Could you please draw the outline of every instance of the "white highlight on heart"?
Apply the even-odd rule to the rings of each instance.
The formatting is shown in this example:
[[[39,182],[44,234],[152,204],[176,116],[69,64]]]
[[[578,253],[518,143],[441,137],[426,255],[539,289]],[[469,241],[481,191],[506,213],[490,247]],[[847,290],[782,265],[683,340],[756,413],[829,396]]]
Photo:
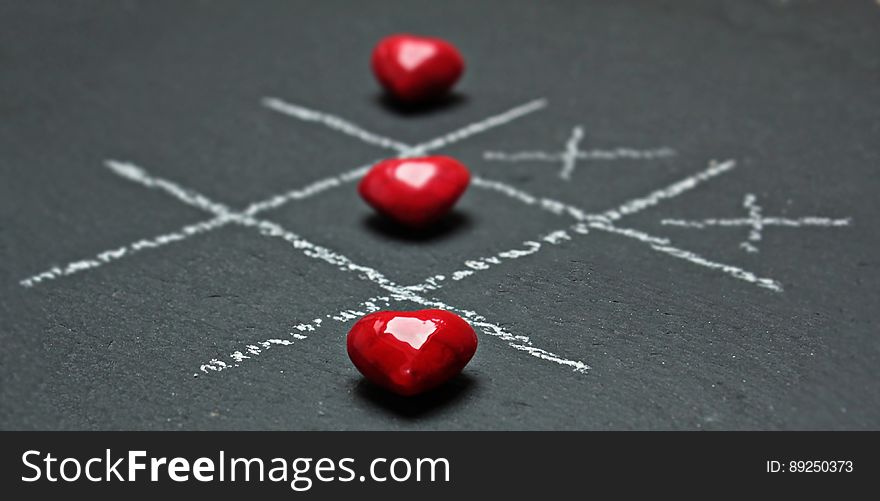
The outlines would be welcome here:
[[[432,44],[425,42],[414,40],[408,40],[402,42],[400,46],[399,63],[407,70],[413,70],[427,60],[435,55],[436,49]]]
[[[437,325],[431,320],[422,320],[417,318],[407,317],[395,317],[387,322],[384,332],[391,335],[397,339],[408,344],[418,351],[428,339],[437,329]]]
[[[435,165],[429,162],[408,161],[401,164],[395,169],[394,174],[395,178],[415,189],[420,189],[424,187],[431,178],[435,176],[437,169]]]

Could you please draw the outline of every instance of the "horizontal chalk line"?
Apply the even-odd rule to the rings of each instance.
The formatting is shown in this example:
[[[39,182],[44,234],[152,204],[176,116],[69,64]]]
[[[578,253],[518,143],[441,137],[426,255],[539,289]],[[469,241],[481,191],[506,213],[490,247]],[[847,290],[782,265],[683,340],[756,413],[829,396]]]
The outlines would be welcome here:
[[[641,150],[623,147],[612,149],[601,149],[579,150],[572,156],[577,160],[604,160],[608,161],[617,160],[648,160],[671,157],[676,155],[675,150],[668,147]],[[532,161],[545,162],[563,162],[570,156],[563,152],[550,152],[534,150],[509,153],[498,151],[484,151],[483,160],[507,162],[528,162]]]
[[[763,217],[759,219],[763,226],[801,227],[808,226],[813,226],[836,227],[846,226],[851,224],[851,218],[845,218],[835,219],[823,217],[809,217],[791,218],[769,217]],[[712,226],[727,226],[731,227],[752,226],[754,221],[750,218],[712,219],[711,218],[697,221],[692,221],[677,219],[665,219],[660,222],[665,225],[685,227],[701,229]]]

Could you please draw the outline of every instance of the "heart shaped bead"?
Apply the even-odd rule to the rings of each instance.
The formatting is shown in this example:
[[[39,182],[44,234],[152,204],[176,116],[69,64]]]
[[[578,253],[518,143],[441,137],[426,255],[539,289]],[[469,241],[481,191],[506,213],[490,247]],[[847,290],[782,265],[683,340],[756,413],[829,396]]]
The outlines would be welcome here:
[[[377,211],[401,223],[414,227],[422,227],[440,218],[450,210],[466,189],[470,181],[470,172],[464,165],[452,158],[443,156],[423,157],[385,160],[373,166],[359,184],[358,190],[362,198]]]
[[[435,309],[428,309],[408,312],[396,311],[381,311],[366,315],[356,322],[348,334],[347,345],[348,354],[357,369],[370,381],[400,395],[412,396],[434,388],[460,373],[475,353],[478,342],[473,328],[462,318],[448,311]]]
[[[372,69],[380,84],[393,96],[401,101],[410,103],[435,99],[447,93],[459,79],[464,70],[464,61],[458,50],[451,44],[441,39],[403,34],[399,34],[383,38],[375,48],[372,55]]]

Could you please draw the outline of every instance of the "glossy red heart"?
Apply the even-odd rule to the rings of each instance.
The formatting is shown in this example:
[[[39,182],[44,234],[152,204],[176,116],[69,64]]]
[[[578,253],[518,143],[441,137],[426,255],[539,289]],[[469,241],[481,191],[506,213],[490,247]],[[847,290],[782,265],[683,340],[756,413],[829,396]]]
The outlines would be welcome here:
[[[424,101],[440,97],[452,88],[464,71],[464,61],[458,50],[451,44],[441,39],[403,34],[399,34],[383,38],[375,48],[372,55],[372,69],[380,84],[392,95],[401,101],[410,102]]]
[[[363,199],[379,212],[401,223],[415,227],[421,227],[440,218],[450,210],[466,189],[470,181],[470,172],[464,165],[452,158],[443,156],[430,156],[413,158],[385,160],[375,165],[360,182],[358,190]]]
[[[476,351],[478,340],[473,328],[462,318],[448,311],[435,309],[427,309],[407,312],[397,311],[380,311],[362,317],[350,330],[347,340],[348,354],[357,369],[368,379],[376,384],[401,395],[412,396],[436,387],[458,374],[470,360]]]

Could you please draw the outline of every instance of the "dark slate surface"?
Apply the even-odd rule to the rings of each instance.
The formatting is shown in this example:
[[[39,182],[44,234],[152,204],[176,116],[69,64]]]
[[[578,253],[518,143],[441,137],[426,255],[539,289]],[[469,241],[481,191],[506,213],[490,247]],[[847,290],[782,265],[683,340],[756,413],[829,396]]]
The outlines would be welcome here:
[[[0,344],[0,427],[19,429],[726,429],[877,428],[880,423],[877,226],[880,153],[880,7],[874,1],[644,1],[626,2],[398,2],[4,2],[0,9],[0,290],[2,301]],[[786,289],[779,294],[654,251],[635,240],[596,231],[486,271],[436,292],[439,299],[477,312],[544,349],[592,365],[587,375],[530,356],[486,335],[464,375],[437,393],[407,402],[390,397],[363,383],[343,350],[348,324],[329,321],[307,341],[273,350],[230,371],[194,377],[201,363],[258,340],[286,336],[294,326],[382,292],[373,284],[235,225],[28,289],[18,280],[48,268],[206,219],[199,210],[116,177],[101,165],[105,158],[122,158],[235,207],[356,167],[387,153],[334,131],[271,113],[258,103],[267,94],[350,119],[376,132],[414,144],[540,96],[549,99],[548,109],[444,149],[483,175],[593,211],[603,210],[697,172],[711,159],[736,158],[738,169],[671,201],[627,219],[626,226],[669,238],[678,247],[779,280]],[[508,249],[571,222],[491,192],[470,189],[450,226],[429,238],[405,238],[376,224],[350,184],[264,215],[405,283],[462,267],[462,261]],[[457,98],[444,107],[415,113],[390,108],[379,97],[367,64],[371,46],[382,36],[399,30],[444,36],[460,46],[470,64]],[[575,124],[586,128],[585,148],[673,146],[679,155],[659,161],[581,162],[568,184],[556,177],[557,165],[539,163],[506,164],[482,160],[484,150],[559,150]],[[756,193],[766,215],[851,217],[847,228],[768,228],[757,255],[739,249],[747,229],[690,230],[660,225],[662,218],[740,217],[744,193]]]

